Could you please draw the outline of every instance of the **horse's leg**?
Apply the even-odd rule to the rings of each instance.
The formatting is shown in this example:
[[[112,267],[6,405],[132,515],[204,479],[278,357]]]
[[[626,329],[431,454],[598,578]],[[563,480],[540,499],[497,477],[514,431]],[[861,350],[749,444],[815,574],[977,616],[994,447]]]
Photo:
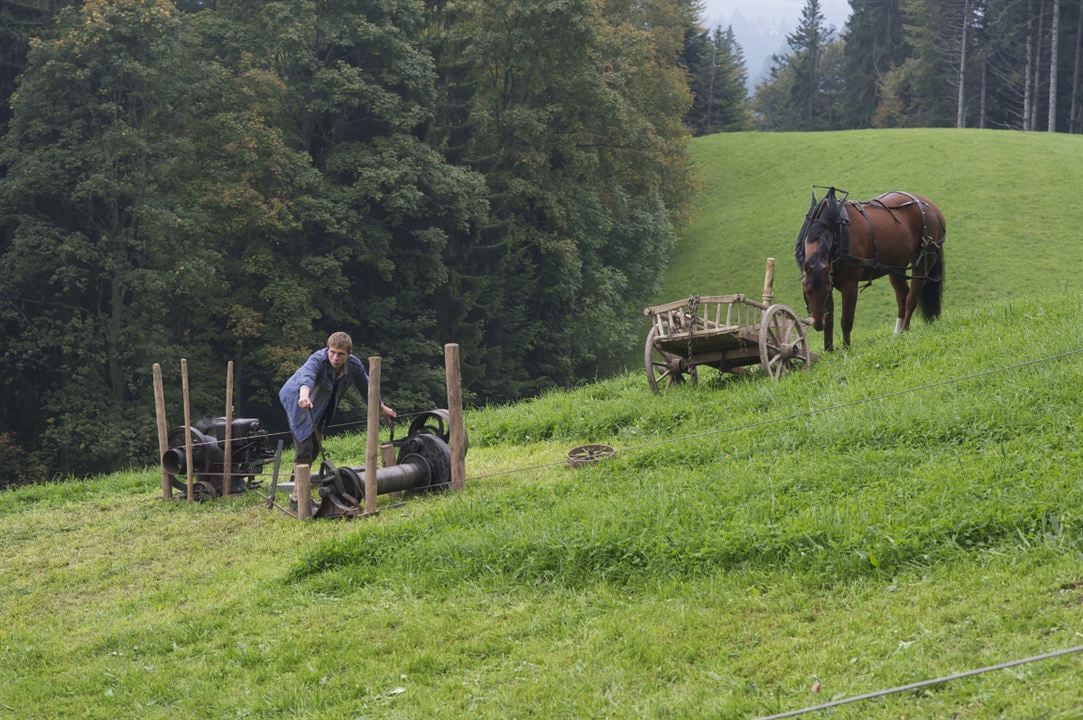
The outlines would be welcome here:
[[[834,318],[833,311],[834,301],[833,292],[829,292],[827,298],[824,313],[823,325],[824,341],[824,351],[828,352],[833,350],[833,334]]]
[[[897,316],[894,330],[894,334],[897,335],[908,328],[910,315],[912,314],[913,308],[910,298],[915,297],[908,287],[906,278],[892,274],[889,276],[891,284],[894,290],[897,306]]]
[[[843,285],[840,289],[840,293],[842,301],[842,313],[840,325],[843,333],[843,339],[844,345],[848,347],[851,342],[851,333],[854,323],[856,306],[858,291],[857,280],[853,282],[849,282]]]
[[[918,305],[922,290],[926,280],[924,277],[914,277],[910,284],[910,291],[906,300],[906,309],[903,330],[909,329],[912,316]]]

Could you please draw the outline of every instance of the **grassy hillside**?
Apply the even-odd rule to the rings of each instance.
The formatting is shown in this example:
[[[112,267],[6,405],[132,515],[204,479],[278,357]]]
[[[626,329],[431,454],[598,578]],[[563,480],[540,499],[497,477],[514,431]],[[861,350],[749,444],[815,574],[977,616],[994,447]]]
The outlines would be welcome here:
[[[1072,189],[1083,186],[1083,135],[949,129],[912,129],[819,133],[755,133],[721,134],[696,139],[692,147],[703,184],[695,215],[680,241],[656,301],[663,302],[693,295],[741,292],[759,297],[765,257],[777,258],[776,299],[804,313],[799,272],[793,260],[793,245],[808,207],[812,185],[833,185],[849,190],[853,199],[868,199],[893,188],[923,194],[941,206],[947,220],[945,313],[949,319],[953,312],[997,298],[1016,297],[1041,289],[1080,288],[1083,269],[1080,230],[1083,226],[1083,204],[1072,199]],[[854,342],[861,342],[870,330],[894,327],[894,296],[885,278],[861,293],[858,303]],[[817,334],[813,347],[822,347],[822,336]]]
[[[21,718],[430,717],[755,717],[1079,644],[1083,617],[1082,353],[1006,370],[1013,364],[1080,350],[1082,293],[1069,291],[972,307],[898,338],[880,335],[777,384],[758,378],[712,378],[657,398],[637,374],[511,406],[469,413],[471,482],[463,493],[413,500],[370,521],[298,523],[248,497],[194,506],[158,501],[154,471],[124,473],[83,483],[23,488],[0,497],[0,715]],[[1071,718],[1083,707],[1083,660],[1074,656],[853,706],[830,717]],[[606,441],[622,451],[606,464],[574,471],[559,464],[568,447]],[[364,441],[350,436],[331,446],[335,459],[361,462]]]
[[[900,131],[806,135],[727,135],[695,142],[704,177],[702,209],[683,239],[659,300],[716,292],[760,292],[764,256],[779,258],[777,298],[801,310],[800,291],[789,254],[813,184],[840,184],[862,198],[895,187],[925,193],[942,204],[949,223],[947,311],[941,321],[892,338],[888,284],[881,280],[860,297],[855,347],[825,356],[811,371],[772,383],[754,374],[739,378],[703,371],[700,384],[652,396],[641,371],[517,405],[468,412],[468,486],[464,492],[409,500],[369,521],[300,523],[265,507],[256,495],[194,506],[160,501],[155,470],[0,492],[0,718],[752,718],[1083,644],[1083,368],[1080,209],[1062,189],[1079,185],[1081,140],[1064,136],[964,131]],[[848,706],[816,718],[1083,718],[1083,654]],[[614,460],[575,471],[562,465],[567,449],[594,441],[618,448]],[[328,443],[334,461],[361,464],[365,439],[348,435]]]

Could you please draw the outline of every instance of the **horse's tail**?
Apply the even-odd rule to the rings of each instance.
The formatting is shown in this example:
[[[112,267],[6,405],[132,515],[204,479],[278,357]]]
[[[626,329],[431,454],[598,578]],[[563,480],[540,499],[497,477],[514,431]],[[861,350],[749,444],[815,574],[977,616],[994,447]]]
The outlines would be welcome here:
[[[931,322],[941,315],[942,301],[945,277],[943,247],[942,240],[941,243],[930,246],[926,260],[926,280],[919,293],[919,309],[924,319]]]

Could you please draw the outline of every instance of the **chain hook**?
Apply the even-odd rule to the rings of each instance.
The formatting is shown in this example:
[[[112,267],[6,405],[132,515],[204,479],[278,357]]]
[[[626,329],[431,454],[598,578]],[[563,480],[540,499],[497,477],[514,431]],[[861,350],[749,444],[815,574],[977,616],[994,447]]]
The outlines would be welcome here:
[[[687,346],[686,360],[689,371],[692,367],[693,347],[693,338],[697,320],[698,306],[700,302],[700,298],[697,294],[689,297],[689,312],[690,322]]]

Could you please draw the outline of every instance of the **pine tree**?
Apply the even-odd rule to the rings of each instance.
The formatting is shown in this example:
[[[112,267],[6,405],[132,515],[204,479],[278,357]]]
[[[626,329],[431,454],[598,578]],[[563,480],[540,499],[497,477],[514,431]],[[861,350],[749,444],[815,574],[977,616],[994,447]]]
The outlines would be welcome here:
[[[960,106],[958,91],[961,74],[966,71],[958,63],[963,54],[962,44],[965,0],[904,0],[906,42],[913,49],[905,61],[885,76],[883,92],[875,123],[884,126],[955,126]]]
[[[730,26],[724,30],[719,26],[709,33],[704,32],[697,62],[692,69],[693,105],[686,120],[696,134],[700,135],[723,131],[745,130],[749,123],[747,104],[747,69],[744,62],[743,53]]]
[[[792,52],[792,61],[794,70],[793,83],[790,89],[790,100],[799,124],[799,129],[817,129],[823,125],[816,117],[820,92],[821,65],[826,47],[831,41],[831,34],[825,25],[819,0],[806,0],[798,26],[794,31],[787,36],[787,42]]]
[[[846,98],[844,104],[844,124],[849,127],[862,128],[871,126],[880,100],[880,89],[886,75],[905,60],[907,53],[903,31],[903,18],[899,0],[851,0],[851,14],[847,21],[844,47]]]
[[[776,130],[822,130],[843,127],[844,117],[841,108],[845,85],[842,41],[833,39],[833,30],[826,28],[818,0],[807,0],[799,26],[786,37],[792,52],[774,56],[768,80],[757,87],[752,104],[759,128]]]

